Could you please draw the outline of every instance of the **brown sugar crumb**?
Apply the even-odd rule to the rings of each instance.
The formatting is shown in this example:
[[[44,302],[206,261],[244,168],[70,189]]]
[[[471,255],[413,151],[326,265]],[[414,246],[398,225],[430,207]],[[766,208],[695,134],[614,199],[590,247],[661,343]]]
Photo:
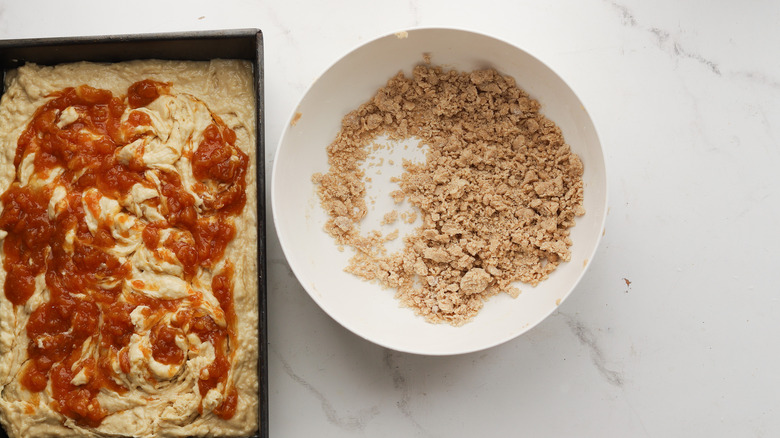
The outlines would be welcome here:
[[[483,268],[471,268],[460,280],[460,289],[464,294],[469,295],[483,292],[491,282],[492,278]]]
[[[327,148],[330,170],[314,178],[323,207],[330,217],[324,229],[341,245],[350,246],[356,251],[346,271],[396,290],[396,298],[429,321],[461,325],[474,316],[489,297],[503,291],[515,298],[521,291],[511,284],[520,281],[534,286],[547,277],[560,263],[571,260],[569,228],[575,225],[575,217],[583,214],[583,163],[565,142],[559,128],[539,112],[540,105],[515,84],[514,79],[490,69],[471,72],[460,72],[429,65],[416,66],[410,78],[399,72],[373,98],[345,116],[337,139]],[[418,210],[423,224],[403,240],[403,250],[389,255],[383,245],[388,240],[375,231],[362,236],[359,222],[367,214],[365,176],[360,166],[368,157],[374,140],[381,135],[393,140],[415,138],[428,147],[424,163],[403,162],[404,173],[397,179],[400,189],[389,194],[396,203],[406,200]],[[406,223],[414,222],[418,213],[409,214],[400,213]]]
[[[302,116],[302,113],[298,112],[296,112],[290,122],[290,126],[295,126],[298,122]]]
[[[412,224],[416,221],[418,216],[416,212],[414,210],[407,212],[405,212],[401,213],[401,218],[404,223],[408,224]]]
[[[396,210],[392,210],[384,215],[382,221],[381,220],[381,225],[390,225],[394,223],[395,223],[398,218],[398,213]]]

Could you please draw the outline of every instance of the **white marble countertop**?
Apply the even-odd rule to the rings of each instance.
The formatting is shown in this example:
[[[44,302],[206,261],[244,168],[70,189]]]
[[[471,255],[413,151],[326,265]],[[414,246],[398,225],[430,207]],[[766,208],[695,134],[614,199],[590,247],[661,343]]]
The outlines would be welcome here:
[[[336,59],[358,45],[389,32],[417,26],[461,27],[494,35],[526,49],[552,66],[579,93],[599,129],[608,163],[610,208],[605,238],[584,279],[554,315],[524,335],[490,350],[453,357],[425,357],[394,352],[375,346],[341,327],[315,305],[293,276],[281,252],[272,223],[268,223],[270,433],[274,437],[462,437],[470,436],[597,437],[780,436],[780,287],[780,231],[780,28],[780,3],[772,1],[737,2],[604,0],[520,1],[290,1],[56,1],[42,2],[4,0],[0,2],[0,39],[259,27],[265,36],[267,176],[282,129],[309,84]]]

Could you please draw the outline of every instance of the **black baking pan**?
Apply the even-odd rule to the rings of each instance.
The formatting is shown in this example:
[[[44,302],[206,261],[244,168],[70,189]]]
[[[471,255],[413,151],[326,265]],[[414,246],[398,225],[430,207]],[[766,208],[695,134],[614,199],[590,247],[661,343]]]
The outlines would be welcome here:
[[[4,93],[4,77],[6,72],[29,62],[45,65],[82,61],[103,62],[116,62],[141,59],[186,60],[202,61],[219,58],[224,59],[243,59],[251,61],[254,67],[254,83],[256,94],[256,112],[257,128],[256,161],[258,237],[257,246],[258,268],[259,356],[257,365],[259,384],[259,428],[251,438],[268,438],[267,321],[266,288],[265,192],[264,157],[264,95],[263,44],[262,32],[258,29],[225,30],[80,37],[0,40],[0,66],[3,76],[0,86],[0,94]],[[7,438],[6,432],[0,429],[0,438]]]

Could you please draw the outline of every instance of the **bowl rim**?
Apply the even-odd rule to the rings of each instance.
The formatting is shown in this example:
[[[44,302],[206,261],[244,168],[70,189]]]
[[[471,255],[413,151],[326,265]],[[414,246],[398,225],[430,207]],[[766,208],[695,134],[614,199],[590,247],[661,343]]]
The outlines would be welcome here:
[[[290,112],[288,117],[284,119],[285,124],[274,152],[270,184],[271,212],[275,230],[282,251],[290,269],[300,285],[321,310],[347,330],[361,338],[382,347],[401,352],[427,356],[453,356],[483,351],[511,341],[528,332],[552,315],[577,287],[590,267],[604,235],[609,202],[609,176],[604,148],[598,126],[579,94],[554,68],[533,53],[503,38],[484,32],[461,27],[437,26],[415,26],[398,29],[358,43],[338,57],[316,76],[303,92]],[[319,294],[313,293],[308,286],[301,281],[300,268],[289,262],[288,254],[291,249],[286,241],[282,232],[284,226],[278,219],[279,209],[276,196],[279,155],[288,133],[294,126],[291,122],[295,117],[301,104],[322,77],[344,59],[364,47],[389,37],[396,37],[418,31],[446,31],[468,33],[480,37],[492,39],[526,54],[546,68],[574,95],[592,126],[599,152],[604,182],[604,201],[600,212],[601,218],[598,235],[592,248],[586,256],[587,264],[579,273],[557,305],[544,312],[534,321],[529,321],[518,330],[509,332],[504,336],[499,336],[491,341],[474,347],[444,351],[425,351],[420,349],[400,347],[366,335],[355,329],[353,324],[336,315]]]

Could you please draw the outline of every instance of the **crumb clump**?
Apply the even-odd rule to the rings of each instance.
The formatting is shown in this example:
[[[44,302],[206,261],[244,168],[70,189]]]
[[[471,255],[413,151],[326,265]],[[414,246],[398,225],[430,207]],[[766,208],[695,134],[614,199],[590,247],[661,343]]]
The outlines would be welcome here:
[[[351,246],[356,251],[346,271],[395,290],[400,302],[431,322],[461,325],[474,317],[486,299],[502,291],[516,297],[521,291],[511,284],[517,280],[535,286],[571,256],[569,228],[575,225],[575,217],[583,214],[583,163],[565,142],[559,127],[539,112],[540,104],[517,86],[513,78],[489,69],[463,73],[430,65],[418,65],[410,78],[399,72],[367,102],[345,116],[338,137],[327,148],[330,170],[313,178],[322,204],[329,216],[325,229],[339,245]],[[405,172],[397,179],[400,189],[389,194],[397,204],[406,199],[420,211],[423,225],[405,238],[403,250],[388,255],[383,243],[389,240],[376,231],[361,235],[359,223],[367,213],[365,180],[360,165],[367,159],[373,140],[382,134],[394,139],[419,138],[428,148],[425,163],[403,162]]]
[[[381,225],[391,225],[397,221],[398,217],[398,213],[396,210],[392,210],[384,215]]]
[[[298,112],[296,112],[290,122],[290,126],[295,126],[301,118],[302,117],[302,113]]]

